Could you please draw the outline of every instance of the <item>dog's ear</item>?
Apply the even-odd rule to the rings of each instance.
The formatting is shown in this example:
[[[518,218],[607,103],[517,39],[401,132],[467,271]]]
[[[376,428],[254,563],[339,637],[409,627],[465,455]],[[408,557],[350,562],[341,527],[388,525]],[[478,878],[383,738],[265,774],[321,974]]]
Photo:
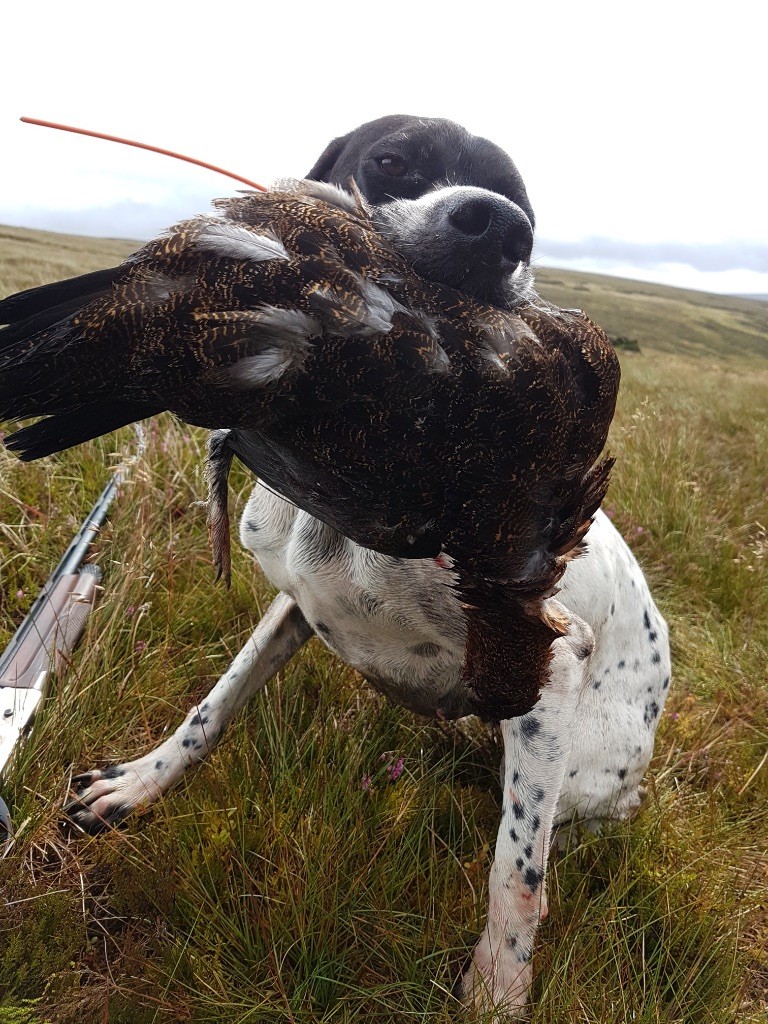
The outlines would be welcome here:
[[[353,132],[352,132],[331,141],[311,169],[305,176],[306,180],[329,181],[329,176],[345,147]]]

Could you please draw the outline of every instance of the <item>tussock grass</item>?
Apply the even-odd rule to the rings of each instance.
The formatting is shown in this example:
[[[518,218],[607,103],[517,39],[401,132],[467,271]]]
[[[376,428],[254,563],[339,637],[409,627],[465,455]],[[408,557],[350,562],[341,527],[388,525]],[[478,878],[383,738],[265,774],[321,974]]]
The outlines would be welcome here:
[[[70,671],[49,701],[4,788],[18,828],[17,841],[0,865],[0,1024],[162,1024],[179,1021],[233,1024],[454,1021],[458,1013],[449,989],[483,924],[488,875],[499,812],[497,741],[479,725],[431,724],[387,704],[314,641],[238,720],[218,751],[145,819],[94,839],[62,832],[56,819],[73,772],[145,751],[209,688],[249,633],[272,593],[236,549],[232,590],[213,585],[201,498],[203,435],[162,416],[149,429],[149,452],[124,489],[98,546],[106,587]],[[725,1024],[768,1020],[768,789],[766,688],[768,473],[768,369],[760,345],[732,344],[728,332],[710,349],[648,341],[623,357],[624,384],[611,444],[619,459],[607,506],[644,565],[672,629],[676,678],[660,728],[647,803],[633,823],[610,826],[602,836],[579,837],[550,863],[550,919],[542,926],[535,959],[533,1024]],[[28,467],[0,451],[0,645],[8,639],[118,458],[135,444],[130,429]],[[6,292],[32,283],[41,266],[24,269],[20,260],[0,282]],[[599,315],[576,289],[582,275],[563,275],[563,302]],[[90,255],[66,273],[106,264],[119,254],[89,239]],[[239,470],[233,479],[241,509],[250,483]],[[42,255],[58,268],[59,250],[46,238]],[[394,783],[386,768],[401,756],[405,771]]]

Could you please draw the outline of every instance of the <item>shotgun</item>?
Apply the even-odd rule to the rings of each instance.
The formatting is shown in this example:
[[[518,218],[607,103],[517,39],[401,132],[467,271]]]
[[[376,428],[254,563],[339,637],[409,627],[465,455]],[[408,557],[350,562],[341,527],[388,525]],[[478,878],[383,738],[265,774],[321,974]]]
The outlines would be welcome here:
[[[6,769],[44,699],[52,673],[65,671],[70,662],[70,655],[83,632],[94,603],[102,573],[97,565],[84,561],[105,520],[122,478],[122,471],[118,470],[107,484],[0,658],[0,779]],[[10,839],[12,831],[8,808],[0,797],[0,840],[4,831]]]

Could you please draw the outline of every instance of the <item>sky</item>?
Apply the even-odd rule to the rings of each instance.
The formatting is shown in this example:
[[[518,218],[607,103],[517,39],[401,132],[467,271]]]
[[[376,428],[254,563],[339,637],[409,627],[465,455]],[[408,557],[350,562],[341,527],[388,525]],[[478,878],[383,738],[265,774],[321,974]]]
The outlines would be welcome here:
[[[536,265],[586,270],[717,292],[768,294],[768,164],[765,41],[768,36],[768,5],[761,2],[565,2],[499,0],[452,3],[379,2],[187,3],[135,0],[130,5],[74,0],[67,4],[38,0],[3,15],[4,42],[0,81],[0,223],[103,236],[145,239],[181,218],[206,210],[213,197],[231,194],[241,187],[228,179],[163,157],[19,123],[22,114],[142,140],[220,165],[267,185],[276,177],[304,175],[330,139],[384,113],[448,117],[505,148],[524,177],[537,218]]]

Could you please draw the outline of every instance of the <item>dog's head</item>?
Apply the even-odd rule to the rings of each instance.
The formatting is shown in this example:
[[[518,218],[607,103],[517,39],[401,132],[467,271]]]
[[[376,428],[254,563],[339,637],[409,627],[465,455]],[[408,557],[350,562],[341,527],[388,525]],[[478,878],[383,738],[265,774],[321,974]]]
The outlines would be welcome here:
[[[448,120],[395,115],[369,122],[330,143],[306,177],[346,187],[352,178],[373,209],[377,224],[421,275],[451,286],[497,306],[510,306],[527,292],[531,281],[529,265],[533,241],[534,215],[522,178],[511,159],[497,146]]]

